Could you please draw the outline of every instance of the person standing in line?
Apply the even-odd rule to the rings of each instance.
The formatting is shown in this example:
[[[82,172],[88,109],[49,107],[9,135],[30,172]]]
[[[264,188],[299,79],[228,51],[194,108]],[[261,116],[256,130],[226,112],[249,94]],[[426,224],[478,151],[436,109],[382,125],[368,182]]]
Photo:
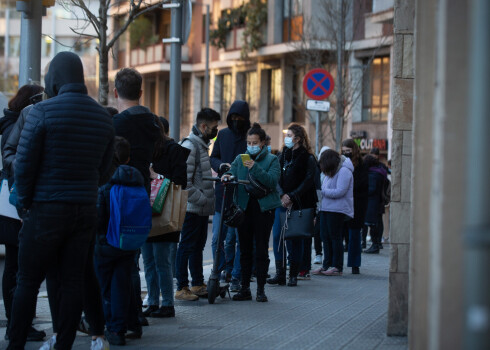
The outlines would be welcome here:
[[[372,243],[371,247],[364,251],[364,253],[371,254],[378,254],[380,249],[382,233],[381,229],[382,217],[385,208],[382,198],[383,185],[387,177],[387,172],[375,157],[371,155],[366,155],[364,159],[365,166],[369,169],[368,176],[369,181],[368,204],[365,219],[365,224],[369,227]]]
[[[17,283],[16,279],[18,268],[18,256],[19,234],[22,224],[20,220],[2,216],[0,216],[0,244],[5,244],[5,262],[2,280],[2,292],[7,323],[6,330],[5,339],[8,340],[8,332],[11,316],[11,312],[13,297]],[[6,147],[7,141],[13,132],[18,134],[17,139],[19,138],[21,129],[16,131],[16,125],[23,110],[32,103],[32,100],[42,95],[44,88],[38,85],[23,85],[8,103],[8,108],[4,109],[4,116],[0,119],[1,149],[3,165],[2,174],[2,180],[8,180],[9,188],[12,187],[14,180],[12,161],[15,156],[15,152],[11,153],[12,158],[7,159],[6,154]],[[31,326],[28,332],[27,341],[42,341],[47,334],[43,331],[39,331]],[[25,113],[31,109],[27,109]]]
[[[193,127],[189,136],[181,142],[182,146],[190,150],[187,160],[187,184],[188,198],[186,214],[181,232],[181,237],[176,257],[176,267],[177,289],[175,296],[176,300],[194,301],[201,297],[207,296],[207,286],[204,282],[203,269],[203,252],[207,237],[209,215],[214,214],[214,190],[212,181],[205,181],[202,177],[212,177],[211,166],[208,153],[210,140],[214,139],[218,132],[218,124],[221,119],[220,114],[209,108],[204,108],[197,114],[196,123]],[[192,278],[192,286],[189,290],[188,267]]]
[[[354,167],[350,159],[340,155],[335,151],[330,149],[322,153],[320,160],[320,166],[322,171],[326,176],[322,184],[322,201],[320,210],[321,234],[324,251],[323,266],[311,272],[315,275],[336,276],[341,276],[343,272],[343,261],[344,255],[342,239],[344,221],[349,218],[354,218],[353,187],[353,175]]]
[[[367,208],[368,196],[368,170],[364,163],[358,146],[353,139],[347,139],[342,142],[342,155],[348,158],[352,161],[354,168],[353,176],[354,182],[353,194],[354,202],[354,219],[344,222],[344,231],[347,231],[348,237],[348,255],[347,266],[352,268],[352,274],[360,274],[362,246],[361,248],[361,230],[363,226]]]
[[[275,218],[276,224],[273,231],[273,239],[274,253],[276,264],[276,275],[266,281],[270,284],[274,284],[285,285],[285,275],[286,253],[284,247],[286,244],[290,260],[290,265],[288,286],[297,286],[297,279],[303,256],[304,244],[304,239],[292,239],[285,242],[281,237],[281,229],[282,223],[276,225],[280,220],[280,213],[286,211],[288,207],[294,210],[316,208],[317,198],[315,186],[315,177],[317,173],[317,163],[311,149],[306,131],[303,127],[295,123],[289,125],[284,141],[285,146],[279,156],[279,160],[281,168],[281,175],[278,185],[278,190],[281,197],[282,207],[276,209]]]
[[[268,245],[274,218],[274,210],[282,204],[276,188],[280,175],[280,169],[279,162],[276,156],[270,154],[265,144],[266,134],[258,123],[254,123],[247,133],[247,153],[251,160],[242,160],[241,156],[237,156],[231,165],[230,171],[222,177],[222,182],[229,181],[231,176],[241,180],[249,180],[253,177],[254,183],[248,184],[253,187],[249,189],[241,184],[237,189],[236,195],[234,200],[237,206],[243,210],[245,218],[238,228],[241,251],[240,256],[242,271],[240,291],[233,296],[233,300],[238,301],[251,300],[250,281],[252,274],[254,243],[256,252],[257,287],[256,302],[268,302],[265,292],[265,286],[269,264]],[[255,191],[259,186],[261,191]]]
[[[147,107],[140,105],[140,100],[142,93],[142,76],[138,71],[132,68],[123,68],[116,74],[114,94],[117,102],[117,109],[121,112],[113,116],[114,127],[117,135],[125,138],[131,144],[131,153],[128,165],[138,169],[143,176],[144,184],[147,191],[150,195],[150,164],[152,163],[155,144],[161,137],[161,132],[157,122],[157,116],[152,113]],[[144,326],[148,326],[148,320],[143,316],[141,294],[141,283],[139,273],[139,263],[140,249],[135,254],[132,275],[133,300],[130,309],[131,313],[136,312],[138,316],[138,320],[130,321],[137,324],[130,326],[138,329],[138,322]]]
[[[228,127],[219,131],[217,138],[214,144],[210,159],[211,165],[214,171],[220,175],[229,170],[231,162],[239,155],[246,152],[246,134],[250,126],[250,116],[248,102],[236,99],[231,106],[226,119]],[[230,291],[237,292],[240,288],[240,248],[236,229],[224,225],[223,229],[226,233],[223,238],[225,239],[224,250],[220,264],[219,271],[225,269],[225,278],[227,282],[231,281]],[[221,215],[221,208],[223,196],[223,186],[220,182],[215,184],[215,211],[213,219],[213,230],[212,247],[213,255],[216,250],[218,243],[221,248],[224,242],[218,242],[219,226]],[[230,196],[224,206],[227,207],[232,201],[232,196]]]
[[[145,272],[145,277],[147,285],[149,307],[143,312],[144,316],[156,318],[175,317],[173,285],[173,269],[180,235],[180,231],[177,231],[158,236],[148,238],[142,249],[143,260]],[[190,152],[189,149],[182,147],[172,139],[168,137],[169,125],[168,121],[164,117],[159,117],[159,121],[162,132],[161,138],[157,143],[155,147],[154,162],[151,171],[151,177],[156,179],[158,175],[162,175],[169,180],[185,189],[187,185],[187,167],[186,162]],[[162,302],[160,308],[160,291],[162,296]]]
[[[19,262],[18,283],[13,300],[9,350],[24,348],[35,307],[37,292],[48,270],[58,276],[60,284],[59,295],[59,314],[53,316],[57,323],[58,332],[55,345],[61,349],[69,349],[73,345],[81,315],[83,278],[91,240],[95,229],[97,215],[96,210],[97,190],[100,180],[105,177],[109,169],[113,153],[114,131],[110,117],[104,108],[88,96],[84,81],[83,66],[79,56],[70,52],[60,52],[52,60],[45,78],[45,88],[49,99],[38,103],[30,111],[21,134],[15,159],[14,176],[17,192],[17,209],[24,221],[19,238]]]

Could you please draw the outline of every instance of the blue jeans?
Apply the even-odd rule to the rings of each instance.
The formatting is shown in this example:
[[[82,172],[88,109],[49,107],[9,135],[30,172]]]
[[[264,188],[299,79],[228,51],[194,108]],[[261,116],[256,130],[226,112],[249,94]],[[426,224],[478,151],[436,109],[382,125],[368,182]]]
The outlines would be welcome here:
[[[122,334],[126,333],[129,320],[130,306],[132,295],[132,276],[131,272],[133,268],[135,253],[130,251],[123,251],[108,245],[101,245],[99,252],[95,257],[95,266],[97,275],[101,289],[103,302],[103,308],[107,330],[114,333]]]
[[[220,252],[221,256],[219,264],[219,271],[226,270],[226,272],[231,273],[233,279],[240,280],[241,276],[240,255],[240,245],[236,228],[234,228],[223,225],[223,230],[227,232],[223,235],[224,249],[223,248],[223,242],[220,242]],[[213,233],[212,244],[213,256],[215,253],[218,242],[219,226],[219,222],[222,214],[216,211],[213,218]]]
[[[323,256],[323,268],[327,269],[330,267],[335,267],[341,271],[343,270],[343,260],[344,256],[343,241],[343,228],[345,215],[340,213],[320,211],[320,222],[321,226],[320,231],[323,244],[324,255]]]
[[[58,323],[57,345],[59,349],[67,349],[71,348],[76,336],[76,330],[80,320],[82,308],[82,291],[85,268],[91,240],[95,232],[96,218],[96,205],[91,205],[51,202],[42,203],[34,201],[24,221],[19,236],[19,245],[17,286],[13,299],[9,333],[10,339],[9,349],[24,349],[28,332],[35,309],[36,301],[39,288],[48,271],[58,276],[60,285],[58,297],[59,312],[56,318]]]
[[[347,267],[361,267],[361,254],[362,250],[361,243],[361,228],[349,228],[349,237],[348,256]]]
[[[283,207],[278,207],[275,211],[275,215],[273,227],[273,249],[276,262],[277,261],[286,261],[286,258],[284,250],[284,240],[281,239],[281,231],[282,227],[280,217],[281,212],[285,212],[287,210]],[[294,239],[290,240],[286,240],[286,246],[289,259],[291,262],[298,265],[298,269],[302,261],[304,245],[303,239]]]
[[[187,211],[181,232],[181,238],[179,246],[177,250],[176,259],[176,267],[177,291],[189,285],[188,276],[188,269],[190,270],[192,281],[192,286],[199,286],[204,283],[203,268],[203,252],[206,242],[207,236],[208,216],[201,216]]]
[[[142,246],[142,251],[146,282],[147,284],[149,305],[156,306],[160,306],[159,302],[160,290],[162,295],[162,306],[174,306],[173,279],[173,263],[175,260],[177,249],[177,242],[147,242]]]

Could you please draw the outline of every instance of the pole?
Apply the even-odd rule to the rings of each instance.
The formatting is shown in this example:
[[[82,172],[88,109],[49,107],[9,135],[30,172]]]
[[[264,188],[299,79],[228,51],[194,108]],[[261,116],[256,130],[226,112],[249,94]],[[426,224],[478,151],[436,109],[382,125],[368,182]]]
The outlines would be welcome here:
[[[467,164],[472,166],[471,170],[466,172],[467,176],[467,186],[465,234],[465,307],[465,336],[463,348],[468,349],[490,349],[490,276],[487,269],[490,264],[490,217],[487,212],[490,207],[490,187],[488,181],[490,174],[490,162],[484,160],[486,155],[486,147],[485,142],[490,125],[490,120],[487,115],[490,111],[490,100],[487,95],[490,90],[490,66],[487,59],[490,54],[490,24],[488,20],[490,13],[490,2],[486,0],[472,0],[471,5],[471,22],[470,76],[468,115],[468,145]]]
[[[21,86],[35,82],[40,82],[41,60],[41,47],[42,19],[42,1],[19,2],[16,4],[23,3],[17,9],[23,12],[21,22],[20,52],[19,75],[19,86]]]
[[[172,3],[178,3],[180,6],[171,9],[171,35],[172,39],[178,38],[179,40],[174,40],[171,44],[170,80],[169,104],[170,136],[177,141],[180,139],[181,94],[181,48],[182,26],[182,1],[177,0],[173,0]]]
[[[10,36],[10,10],[9,6],[7,6],[5,14],[5,24],[6,22],[5,31],[4,53],[5,61],[4,80],[4,84],[3,88],[6,92],[8,88],[8,75],[10,70],[9,67],[9,58]]]
[[[316,141],[315,150],[315,154],[318,155],[320,150],[320,135],[321,135],[320,131],[321,113],[320,111],[317,112],[316,121]]]
[[[209,43],[209,36],[210,16],[209,12],[210,6],[208,5],[210,4],[206,5],[206,28],[205,32],[206,50],[205,74],[204,91],[205,96],[204,101],[204,103],[205,107],[209,107]]]
[[[342,74],[343,64],[343,56],[344,28],[343,0],[339,0],[338,3],[338,13],[339,15],[337,33],[337,80],[336,84],[337,88],[336,125],[336,151],[340,152],[340,147],[342,140],[342,123],[344,111],[343,100],[343,78]]]

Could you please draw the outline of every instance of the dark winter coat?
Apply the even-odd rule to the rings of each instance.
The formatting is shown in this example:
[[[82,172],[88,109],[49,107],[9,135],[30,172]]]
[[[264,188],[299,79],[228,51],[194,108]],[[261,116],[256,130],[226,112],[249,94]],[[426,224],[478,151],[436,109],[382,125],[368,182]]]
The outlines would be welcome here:
[[[97,210],[98,215],[97,228],[97,246],[96,250],[97,254],[106,255],[113,254],[116,252],[121,250],[113,247],[108,244],[106,238],[110,216],[110,192],[113,185],[136,186],[144,186],[144,180],[142,175],[136,168],[126,165],[120,165],[116,170],[110,181],[98,189]]]
[[[354,169],[353,175],[354,181],[353,195],[354,199],[354,218],[348,222],[349,228],[358,229],[362,228],[364,225],[366,212],[368,204],[369,178],[368,171],[361,158],[360,162]]]
[[[153,168],[155,172],[164,176],[177,185],[181,185],[184,190],[187,184],[187,166],[186,162],[190,152],[190,150],[181,146],[173,140],[171,139],[163,143],[161,156],[155,160],[154,159]],[[147,242],[179,242],[180,232],[176,232],[148,238]]]
[[[231,164],[239,154],[243,154],[247,151],[246,134],[247,131],[250,127],[250,118],[249,107],[246,101],[237,100],[231,106],[227,116],[227,123],[228,127],[219,131],[217,138],[214,144],[210,159],[212,169],[219,174],[221,164],[226,163]],[[223,187],[221,183],[216,183],[215,188],[215,212],[221,212],[221,208],[223,193]],[[234,113],[245,118],[245,127],[241,130],[236,129],[232,122],[231,117]],[[228,203],[231,203],[231,197]]]
[[[368,201],[368,205],[365,218],[365,223],[368,225],[373,225],[377,224],[379,220],[379,216],[384,212],[384,206],[382,202],[382,194],[384,182],[386,180],[387,176],[386,170],[379,166],[369,168],[368,176],[369,180]]]
[[[161,132],[156,120],[157,117],[147,108],[143,106],[134,106],[114,116],[113,121],[116,135],[123,137],[130,143],[131,149],[129,165],[134,167],[140,171],[143,176],[145,184],[145,188],[149,191],[150,185],[150,176],[149,167],[152,162],[154,149],[156,141],[161,137]]]
[[[45,79],[47,92],[50,99],[37,103],[30,111],[23,128],[17,149],[14,172],[18,204],[19,209],[27,209],[31,207],[32,202],[60,202],[96,205],[99,181],[109,169],[113,155],[114,131],[111,119],[107,111],[87,94],[87,90],[83,82],[83,68],[79,56],[69,52],[61,52],[52,60]]]
[[[278,186],[278,190],[281,197],[287,193],[293,202],[293,209],[296,210],[302,208],[316,208],[318,199],[316,191],[315,180],[318,174],[318,164],[315,158],[302,145],[298,149],[294,150],[285,147],[279,157],[281,169],[281,175]]]
[[[4,117],[0,119],[0,135],[2,135],[1,142],[1,150],[3,166],[2,175],[2,179],[7,178],[9,181],[9,186],[11,186],[13,181],[13,175],[6,166],[4,162],[5,157],[4,152],[6,142],[18,118],[20,113],[12,111],[8,109],[4,109]]]
[[[15,123],[11,128],[9,136],[3,135],[2,138],[2,143],[5,142],[2,146],[2,156],[3,166],[4,170],[8,172],[9,176],[11,176],[13,181],[14,166],[15,160],[15,155],[17,151],[17,147],[19,142],[21,133],[25,123],[27,116],[34,105],[29,105],[22,110],[19,115]]]

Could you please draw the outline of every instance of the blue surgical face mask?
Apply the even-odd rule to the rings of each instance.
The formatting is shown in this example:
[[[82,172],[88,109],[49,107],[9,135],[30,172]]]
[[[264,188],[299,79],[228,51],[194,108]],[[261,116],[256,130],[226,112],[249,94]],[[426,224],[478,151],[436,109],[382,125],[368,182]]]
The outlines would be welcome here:
[[[247,150],[249,154],[254,155],[258,154],[261,150],[261,147],[257,145],[253,146],[247,146]]]
[[[270,154],[271,152],[271,146],[267,146],[267,148],[269,152]]]
[[[294,146],[293,138],[291,137],[285,137],[284,140],[285,146],[290,149]]]

